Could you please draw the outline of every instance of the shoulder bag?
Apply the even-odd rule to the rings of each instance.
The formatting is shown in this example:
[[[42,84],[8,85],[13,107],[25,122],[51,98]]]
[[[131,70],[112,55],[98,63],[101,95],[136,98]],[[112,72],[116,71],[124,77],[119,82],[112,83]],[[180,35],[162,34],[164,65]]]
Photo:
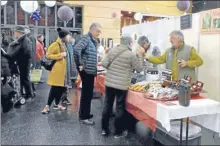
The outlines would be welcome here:
[[[46,70],[51,71],[53,67],[56,62],[56,60],[52,60],[45,57],[47,56],[44,56],[40,61],[41,64]],[[61,45],[58,43],[60,50],[60,52],[62,52]]]

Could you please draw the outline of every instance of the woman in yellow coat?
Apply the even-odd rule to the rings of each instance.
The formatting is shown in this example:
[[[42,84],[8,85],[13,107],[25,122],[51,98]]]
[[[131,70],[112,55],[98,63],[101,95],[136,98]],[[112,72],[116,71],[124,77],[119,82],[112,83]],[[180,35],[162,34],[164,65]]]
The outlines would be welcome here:
[[[49,94],[48,100],[47,104],[43,110],[42,113],[45,114],[49,113],[49,109],[55,98],[55,102],[54,109],[59,109],[64,110],[67,108],[59,104],[62,94],[66,91],[67,87],[70,87],[72,83],[71,82],[70,64],[71,64],[69,60],[70,54],[65,44],[66,43],[69,41],[69,32],[65,30],[59,28],[57,29],[59,36],[59,38],[53,43],[49,46],[48,51],[47,49],[46,57],[51,60],[56,60],[56,62],[53,67],[49,74],[48,81],[48,83],[51,87]]]

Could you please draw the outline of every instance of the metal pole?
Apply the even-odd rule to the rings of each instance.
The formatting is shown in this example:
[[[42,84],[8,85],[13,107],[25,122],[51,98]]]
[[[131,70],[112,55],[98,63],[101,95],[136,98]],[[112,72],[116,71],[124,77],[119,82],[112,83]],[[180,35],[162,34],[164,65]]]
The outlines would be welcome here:
[[[180,140],[179,145],[182,145],[182,136],[183,124],[183,119],[181,119],[180,130]]]
[[[186,125],[186,146],[188,145],[188,136],[189,124],[189,118],[187,116]]]

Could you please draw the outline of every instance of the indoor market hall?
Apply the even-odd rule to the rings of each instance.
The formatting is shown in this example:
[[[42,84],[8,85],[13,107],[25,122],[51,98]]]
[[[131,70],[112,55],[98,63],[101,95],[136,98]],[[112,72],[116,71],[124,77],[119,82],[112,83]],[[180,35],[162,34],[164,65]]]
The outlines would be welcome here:
[[[169,145],[220,145],[220,79],[219,75],[220,71],[220,1],[195,0],[151,1],[71,1],[62,0],[39,1],[1,0],[0,26],[1,34],[0,38],[1,52],[1,145],[132,145],[162,146]]]

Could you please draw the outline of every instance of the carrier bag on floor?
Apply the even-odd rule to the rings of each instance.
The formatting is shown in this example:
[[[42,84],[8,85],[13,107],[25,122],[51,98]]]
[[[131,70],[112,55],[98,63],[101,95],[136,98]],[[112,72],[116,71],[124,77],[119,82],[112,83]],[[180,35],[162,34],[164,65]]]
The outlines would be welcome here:
[[[32,83],[36,83],[41,81],[42,71],[43,70],[37,69],[33,69],[35,70],[31,70],[30,75],[30,79]]]

